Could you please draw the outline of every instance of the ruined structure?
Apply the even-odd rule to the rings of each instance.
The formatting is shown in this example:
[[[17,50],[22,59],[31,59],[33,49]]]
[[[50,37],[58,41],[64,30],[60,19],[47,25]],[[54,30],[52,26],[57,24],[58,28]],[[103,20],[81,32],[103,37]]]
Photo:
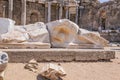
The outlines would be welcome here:
[[[98,12],[99,14],[103,9],[105,11],[106,15],[106,24],[105,25],[107,29],[115,29],[120,28],[120,1],[118,0],[114,0],[104,3],[100,4]]]
[[[91,11],[91,9],[97,5],[98,3],[98,1],[96,0],[82,0],[82,2],[78,0],[0,0],[0,17],[3,17],[10,18],[16,21],[16,24],[25,24],[34,23],[39,21],[40,22],[47,22],[60,19],[62,18],[66,18],[71,20],[79,24],[83,24],[87,22],[84,22],[84,21],[86,17],[85,18],[86,14],[88,16],[92,16],[90,15],[89,15]],[[87,21],[89,25],[91,20],[92,19],[87,19],[90,21]],[[79,21],[79,18],[82,18],[82,20],[80,19]],[[83,27],[85,26],[87,25],[83,25]],[[80,9],[77,8],[80,7]]]
[[[18,25],[22,24],[23,25],[31,23],[40,22],[47,22],[45,23],[56,20],[63,18],[66,18],[71,20],[72,21],[78,23],[80,27],[91,30],[98,30],[98,27],[101,26],[105,26],[107,30],[108,29],[115,28],[115,29],[119,28],[120,24],[119,19],[120,15],[119,8],[120,10],[119,4],[120,2],[116,0],[113,0],[105,3],[99,4],[101,3],[97,0],[0,0],[0,17],[10,18],[16,21],[17,26]],[[102,16],[103,14],[105,19],[103,20]],[[106,14],[106,18],[105,16]]]
[[[120,6],[120,1],[118,0],[110,0],[109,2],[101,3],[97,0],[0,0],[0,17],[3,17],[12,19],[16,21],[16,25],[23,25],[38,22],[43,22],[47,23],[51,21],[67,18],[65,19],[69,19],[79,25],[80,29],[81,28],[87,29],[93,31],[98,31],[101,26],[102,28],[103,29],[108,30],[112,29],[113,30],[119,29],[120,27]],[[105,34],[105,36],[102,36],[111,41],[116,41],[115,38],[112,38]],[[119,36],[117,33],[116,36],[117,34],[116,38],[118,38],[117,41],[118,42],[120,41]],[[108,38],[105,37],[106,35]],[[112,39],[109,39],[110,38]]]
[[[0,30],[2,30],[0,34],[0,42],[2,46],[2,44],[17,43],[21,43],[28,42],[28,45],[30,41],[32,43],[36,42],[41,43],[46,43],[51,44],[51,47],[58,48],[68,48],[70,46],[70,42],[71,43],[75,44],[74,43],[79,45],[82,44],[89,44],[93,45],[100,46],[99,48],[103,48],[104,46],[108,46],[108,44],[109,42],[101,37],[100,37],[99,33],[94,32],[79,28],[80,27],[73,22],[67,19],[62,19],[50,22],[46,24],[45,24],[42,22],[38,22],[34,24],[32,24],[21,26],[17,26],[13,24],[16,23],[12,20],[7,18],[0,18],[0,26],[1,24]],[[96,48],[95,46],[94,48]]]

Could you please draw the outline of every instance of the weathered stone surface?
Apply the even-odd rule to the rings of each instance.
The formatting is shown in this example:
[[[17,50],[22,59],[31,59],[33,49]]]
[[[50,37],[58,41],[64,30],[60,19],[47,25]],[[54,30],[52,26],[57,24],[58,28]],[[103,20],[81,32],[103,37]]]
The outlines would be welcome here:
[[[98,13],[100,13],[103,9],[106,13],[106,22],[105,26],[106,24],[106,29],[118,29],[120,26],[120,4],[119,6],[120,2],[120,1],[115,0],[111,0],[113,1],[110,1],[100,4],[99,8],[100,7],[98,10]],[[99,18],[100,18],[100,17],[99,16]]]
[[[7,18],[0,18],[0,35],[5,33],[10,32],[14,30],[14,27],[15,21],[12,20]]]
[[[7,19],[7,18],[0,18],[0,39],[3,44],[5,42],[5,43],[8,43],[8,42],[23,42],[26,41],[28,39],[28,36],[27,33],[25,33],[25,31],[24,32],[20,31],[20,28],[17,28],[17,27],[19,27],[19,26],[15,26],[14,24],[15,24],[15,21],[11,20],[11,19]],[[16,28],[17,28],[17,29]]]
[[[103,49],[103,47],[99,45],[92,44],[88,44],[82,43],[81,44],[75,43],[70,43],[68,47],[66,48],[71,49]]]
[[[30,60],[24,67],[24,68],[29,70],[30,71],[37,73],[38,70],[37,70],[39,66],[38,65],[37,61],[34,59]]]
[[[103,38],[105,38],[105,39],[110,41],[111,42],[120,42],[120,33],[100,33]]]
[[[43,75],[41,76],[48,78],[46,79],[55,80],[60,80],[58,79],[66,75],[66,73],[63,68],[59,65],[55,65],[50,63],[51,64],[47,64],[45,65],[40,73],[40,75]]]
[[[79,33],[78,33],[74,42],[74,43],[83,44],[92,44],[96,46],[96,47],[99,46],[100,48],[106,46],[108,46],[109,42],[109,41],[106,40],[102,37],[101,37],[99,33],[90,31],[80,28],[79,31]]]
[[[40,22],[38,22],[38,23],[26,25],[24,26],[15,26],[14,30],[10,32],[8,32],[4,34],[1,35],[1,38],[2,42],[7,43],[14,43],[29,42],[37,42],[46,43],[50,43],[49,40],[49,34],[46,28],[46,25],[44,23]]]
[[[31,42],[36,42],[47,43],[51,43],[52,48],[53,47],[62,48],[66,48],[70,46],[68,45],[72,42],[74,42],[78,44],[92,44],[94,45],[104,47],[102,46],[107,46],[108,42],[108,41],[101,37],[100,37],[99,33],[91,32],[87,30],[80,28],[74,23],[66,19],[62,19],[60,20],[54,21],[46,24],[46,25],[45,24],[41,22],[38,22],[34,24],[31,24],[23,26],[15,26],[14,30],[12,31],[10,31],[1,35],[1,38],[2,42],[7,43],[15,43],[28,42],[26,41]],[[46,30],[46,26],[47,25],[47,28]]]
[[[27,33],[23,33],[18,31],[11,31],[13,32],[9,32],[5,34],[2,34],[1,37],[3,43],[17,43],[26,42],[27,41],[29,37]]]
[[[27,33],[27,32],[24,27],[24,26],[19,25],[15,25],[14,27],[14,31],[18,31],[23,33]]]
[[[73,41],[76,34],[77,34],[78,30],[79,27],[74,23],[66,19],[63,19],[59,20],[48,23],[47,24],[48,29],[50,36],[51,43],[52,47],[59,47],[64,48],[68,46],[70,42],[72,42]]]
[[[109,43],[110,42],[101,37],[95,34],[91,33],[82,35],[83,36],[87,39],[91,41],[92,43],[93,41],[93,44],[102,46],[105,47],[103,46],[108,46]]]
[[[81,44],[92,44],[94,43],[90,41],[92,40],[87,39],[85,39],[87,38],[83,36],[86,34],[93,33],[89,31],[81,28],[79,28],[79,31],[77,35],[76,34],[76,38],[74,42],[74,43]],[[99,32],[97,35],[99,36]]]
[[[79,21],[78,20],[79,24],[78,25],[83,28],[91,30],[98,30],[98,27],[101,26],[101,15],[100,17],[101,10],[105,10],[106,16],[107,16],[106,18],[106,22],[105,24],[107,29],[114,28],[116,29],[120,27],[120,26],[119,22],[120,23],[119,19],[120,11],[119,13],[120,5],[119,7],[120,1],[116,0],[110,0],[109,2],[101,3],[100,4],[99,0],[82,0],[82,4],[85,6],[80,10],[80,17],[78,17]],[[41,22],[46,22],[47,18],[48,17],[44,14],[47,14],[47,7],[45,5],[47,4],[40,4],[45,2],[43,1],[45,0],[41,1],[35,2],[35,0],[31,1],[30,0],[26,2],[29,4],[26,4],[27,9],[26,14],[27,14],[26,19],[27,24],[32,23],[38,22],[43,21]],[[17,6],[13,6],[13,16],[14,14],[13,18],[16,22],[16,24],[21,24],[21,16],[22,12],[21,5],[22,7],[22,2],[18,0],[17,2],[17,0],[13,2],[14,3],[12,4]],[[0,17],[8,17],[8,1],[4,0],[1,0],[0,3]],[[59,16],[57,15],[59,14],[57,10],[60,6],[56,5],[52,5],[51,10],[52,14],[51,12],[51,19],[52,21],[58,19]],[[75,17],[77,10],[76,13],[74,7],[70,7],[72,8],[69,8],[70,13],[69,18],[70,20],[75,21]],[[67,8],[63,9],[63,13],[62,18],[65,18],[65,13],[66,9]],[[75,0],[70,0],[68,4],[75,3]],[[58,0],[58,4],[60,3],[59,0]],[[66,1],[65,2],[66,4]],[[35,6],[32,6],[33,5]]]
[[[46,25],[45,24],[41,22],[38,22],[34,24],[30,24],[23,27],[25,28],[27,32],[30,37],[29,41],[32,42],[38,42],[45,43],[49,43],[49,34],[46,28]]]
[[[52,61],[56,61],[54,62],[59,61],[59,62],[68,61],[94,61],[103,60],[107,60],[114,59],[115,57],[115,53],[116,52],[107,50],[103,50],[97,49],[99,50],[90,49],[92,50],[86,49],[82,49],[84,50],[78,49],[0,49],[3,51],[7,52],[10,58],[10,62],[28,62],[32,59],[36,59],[39,62]]]
[[[48,49],[52,46],[48,43],[44,43],[38,42],[24,42],[22,43],[1,43],[0,45],[0,49]]]

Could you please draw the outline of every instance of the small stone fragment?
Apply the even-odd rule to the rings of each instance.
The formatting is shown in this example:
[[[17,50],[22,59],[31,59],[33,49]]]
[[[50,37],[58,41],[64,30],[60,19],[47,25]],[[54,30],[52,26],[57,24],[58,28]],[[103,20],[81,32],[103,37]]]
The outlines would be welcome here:
[[[42,76],[47,78],[51,80],[58,80],[62,77],[66,76],[66,73],[63,68],[59,65],[55,65],[50,63],[51,64],[46,64],[43,68],[40,74]]]
[[[36,73],[38,68],[38,64],[36,60],[34,59],[33,59],[29,61],[30,62],[26,64],[24,68],[29,70],[30,71],[35,72]]]

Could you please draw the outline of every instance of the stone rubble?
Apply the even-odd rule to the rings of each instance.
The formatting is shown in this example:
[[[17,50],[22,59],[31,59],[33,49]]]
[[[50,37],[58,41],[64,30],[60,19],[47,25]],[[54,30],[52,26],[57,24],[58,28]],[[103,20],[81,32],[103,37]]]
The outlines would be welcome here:
[[[7,30],[6,31],[5,33],[0,35],[0,39],[2,43],[14,43],[31,42],[36,42],[47,43],[51,44],[51,47],[54,48],[65,48],[70,47],[68,46],[72,43],[79,44],[92,44],[94,45],[103,47],[108,46],[109,43],[110,42],[101,37],[99,33],[95,32],[92,32],[81,28],[73,22],[67,19],[60,19],[62,20],[58,20],[45,24],[42,22],[38,22],[34,24],[31,24],[23,26],[17,26],[13,24],[12,24],[13,26],[14,29],[12,31],[11,27],[10,29],[8,28],[3,30]],[[12,26],[9,24],[7,24],[7,26]],[[13,23],[15,21],[11,22]],[[5,20],[4,18],[3,20]]]
[[[59,63],[58,65],[55,65],[56,64],[49,63],[44,65],[40,73],[38,69],[39,69],[39,65],[38,65],[38,62],[35,59],[30,60],[25,66],[23,67],[28,70],[33,72],[39,74],[39,77],[42,78],[42,80],[49,80],[50,79],[50,80],[61,80],[62,77],[66,76],[66,73]],[[40,79],[41,80],[41,79]]]
[[[59,78],[66,76],[66,72],[64,70],[60,65],[56,65],[49,63],[50,64],[46,64],[43,68],[40,74],[42,76],[48,78],[46,79],[55,80],[59,80]]]
[[[36,73],[38,68],[38,64],[36,60],[34,59],[31,60],[26,64],[24,68],[29,70],[30,71],[35,72]]]

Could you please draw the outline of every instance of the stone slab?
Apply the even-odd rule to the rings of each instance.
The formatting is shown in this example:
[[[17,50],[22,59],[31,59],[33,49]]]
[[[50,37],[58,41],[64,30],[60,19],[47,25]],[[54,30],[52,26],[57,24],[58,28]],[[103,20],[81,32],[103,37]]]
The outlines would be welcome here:
[[[9,62],[22,63],[30,61],[31,59],[35,59],[39,62],[47,62],[51,61],[56,62],[71,61],[69,62],[74,61],[94,61],[103,60],[107,60],[114,59],[115,57],[115,52],[113,51],[98,49],[99,50],[87,49],[1,49],[1,51],[4,51],[8,53],[10,60]]]
[[[52,46],[48,43],[43,43],[35,42],[31,42],[29,43],[1,43],[0,45],[0,49],[48,49]]]
[[[71,49],[103,49],[103,47],[98,45],[92,44],[76,44],[72,43],[74,44],[68,44],[70,45],[66,48]]]

